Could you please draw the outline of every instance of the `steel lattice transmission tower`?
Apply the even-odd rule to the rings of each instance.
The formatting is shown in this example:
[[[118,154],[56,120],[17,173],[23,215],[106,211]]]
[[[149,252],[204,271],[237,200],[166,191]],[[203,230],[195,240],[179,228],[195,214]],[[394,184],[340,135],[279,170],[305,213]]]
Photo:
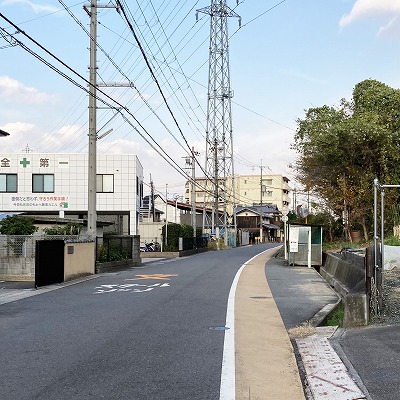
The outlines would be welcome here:
[[[233,151],[233,138],[231,104],[232,93],[230,81],[228,17],[239,17],[239,27],[241,19],[238,14],[228,7],[226,0],[212,0],[209,6],[196,11],[207,14],[211,16],[210,29],[208,100],[207,109],[205,187],[204,208],[213,209],[212,218],[207,218],[208,213],[203,212],[203,228],[211,228],[212,233],[219,239],[219,228],[224,227],[224,236],[226,244],[228,237],[228,211],[233,214],[234,204],[234,174]]]

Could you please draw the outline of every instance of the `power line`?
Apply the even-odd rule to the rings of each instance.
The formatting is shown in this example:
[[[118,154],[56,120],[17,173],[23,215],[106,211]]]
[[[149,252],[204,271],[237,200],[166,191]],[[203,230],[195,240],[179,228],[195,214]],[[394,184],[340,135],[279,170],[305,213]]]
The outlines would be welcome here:
[[[96,96],[98,100],[110,108],[118,111],[127,123],[155,150],[166,161],[179,173],[187,179],[187,174],[162,148],[154,139],[134,116],[119,103],[100,90],[97,90],[100,92],[112,101],[116,103],[119,107],[117,107]],[[15,39],[19,46],[57,73],[69,81],[82,90],[89,94],[90,94],[89,90],[74,80],[29,48],[19,40]],[[90,86],[90,82],[88,81],[78,73],[49,51],[23,31],[21,30],[0,12],[0,17],[7,21],[10,24],[49,55],[55,59],[65,67],[76,75]],[[138,124],[162,152],[165,156],[162,155],[143,135],[127,118],[121,111],[123,108]],[[1,26],[0,28],[3,32],[7,32]]]

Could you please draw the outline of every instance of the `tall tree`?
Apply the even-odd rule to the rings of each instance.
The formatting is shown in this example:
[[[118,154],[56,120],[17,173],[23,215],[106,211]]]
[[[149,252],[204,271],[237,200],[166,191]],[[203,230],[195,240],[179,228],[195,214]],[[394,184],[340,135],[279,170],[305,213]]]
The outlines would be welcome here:
[[[357,224],[363,228],[365,240],[369,239],[367,234],[372,231],[373,199],[373,181],[375,177],[387,184],[400,184],[400,174],[397,167],[400,161],[400,90],[393,89],[384,84],[374,80],[366,80],[356,85],[353,92],[353,100],[349,102],[343,99],[338,107],[323,106],[306,110],[305,119],[297,119],[298,127],[295,135],[293,147],[299,155],[296,164],[297,178],[303,185],[325,201],[331,210],[340,217],[345,210],[349,211],[349,226]],[[396,191],[391,191],[386,198],[386,202],[396,203],[400,194]]]

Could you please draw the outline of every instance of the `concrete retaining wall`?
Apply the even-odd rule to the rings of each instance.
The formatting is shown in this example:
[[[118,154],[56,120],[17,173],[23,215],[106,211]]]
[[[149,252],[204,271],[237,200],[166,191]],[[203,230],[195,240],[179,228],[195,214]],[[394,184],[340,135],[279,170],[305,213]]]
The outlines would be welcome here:
[[[112,261],[110,262],[96,263],[95,272],[97,274],[111,272],[115,272],[119,271],[126,270],[133,267],[137,267],[141,266],[140,261],[138,262],[132,259],[126,259],[128,260]]]
[[[140,255],[141,258],[172,258],[183,257],[192,255],[200,253],[206,252],[209,250],[206,248],[201,248],[197,249],[187,250],[182,251],[172,252],[141,252]]]
[[[369,315],[368,298],[366,294],[366,282],[364,261],[364,257],[353,254],[349,255],[349,253],[339,254],[324,253],[324,262],[319,271],[321,275],[326,281],[341,297],[343,302],[345,313],[343,323],[344,327],[350,327],[367,325],[369,320]]]
[[[140,252],[140,258],[136,258],[127,260],[116,261],[100,263],[96,263],[96,269],[95,267],[96,274],[110,272],[125,270],[134,267],[141,267],[141,258],[175,258],[193,255],[199,253],[203,253],[209,250],[206,248],[203,249],[196,249],[177,252]]]
[[[365,267],[360,267],[361,264],[350,261],[348,257],[326,253],[324,258],[324,262],[320,269],[320,274],[328,283],[331,286],[344,298],[350,291],[357,290],[356,288],[361,282],[365,282]],[[361,258],[363,263],[365,259]],[[365,285],[364,287],[364,293],[365,291]]]

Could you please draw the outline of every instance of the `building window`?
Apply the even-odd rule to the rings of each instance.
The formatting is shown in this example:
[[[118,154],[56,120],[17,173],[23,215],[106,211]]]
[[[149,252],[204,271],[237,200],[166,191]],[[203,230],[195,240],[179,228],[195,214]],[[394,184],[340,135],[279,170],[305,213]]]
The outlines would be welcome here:
[[[268,186],[272,186],[273,181],[271,180],[273,179],[263,179],[262,182],[263,184]]]
[[[54,193],[54,175],[52,174],[32,174],[32,192],[35,193]]]
[[[267,190],[263,192],[263,197],[272,197],[273,193],[274,192],[270,191]]]
[[[16,193],[17,191],[17,174],[0,174],[0,192],[7,192]]]
[[[110,174],[98,174],[97,177],[97,193],[113,193],[114,191],[114,175]]]

